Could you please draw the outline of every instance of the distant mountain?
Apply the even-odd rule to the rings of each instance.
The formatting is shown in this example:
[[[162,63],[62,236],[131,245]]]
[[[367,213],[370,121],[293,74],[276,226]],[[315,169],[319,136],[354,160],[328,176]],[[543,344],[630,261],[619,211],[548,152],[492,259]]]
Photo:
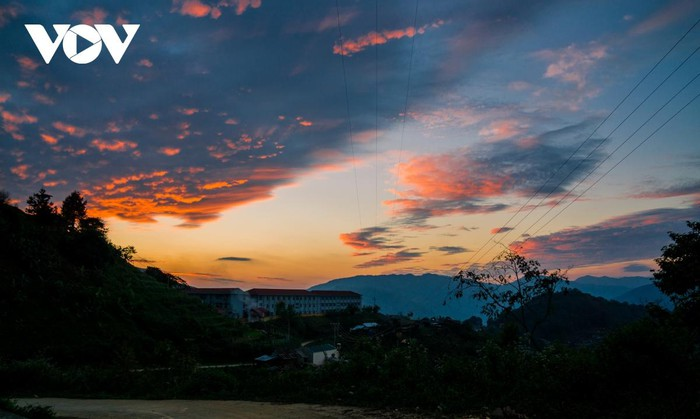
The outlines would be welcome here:
[[[314,286],[311,290],[348,290],[362,294],[363,305],[379,305],[383,314],[405,314],[412,313],[414,318],[435,317],[443,316],[461,320],[474,316],[480,316],[482,303],[473,299],[469,293],[459,299],[450,298],[450,290],[453,283],[451,277],[432,274],[426,274],[418,276],[410,274],[401,275],[357,276],[332,280],[326,283]]]
[[[665,308],[669,309],[673,308],[673,304],[669,297],[665,295],[653,284],[650,284],[635,288],[615,297],[613,300],[635,304],[645,305],[649,303],[655,303]]]
[[[312,290],[348,290],[362,294],[363,305],[379,305],[383,314],[404,314],[413,313],[413,318],[434,317],[442,316],[460,320],[464,320],[472,316],[481,316],[482,303],[472,298],[468,291],[461,299],[450,298],[449,290],[453,284],[451,277],[433,274],[425,274],[418,276],[410,274],[401,275],[367,275],[336,279],[313,287]],[[617,301],[643,305],[649,302],[659,301],[663,307],[670,307],[670,301],[661,294],[652,283],[650,277],[606,277],[584,276],[570,282],[569,287],[594,296]]]
[[[600,277],[592,276],[583,276],[569,283],[569,288],[573,288],[592,295],[609,299],[613,299],[617,300],[617,297],[626,293],[636,288],[652,284],[650,277],[623,277],[617,278],[604,276]]]

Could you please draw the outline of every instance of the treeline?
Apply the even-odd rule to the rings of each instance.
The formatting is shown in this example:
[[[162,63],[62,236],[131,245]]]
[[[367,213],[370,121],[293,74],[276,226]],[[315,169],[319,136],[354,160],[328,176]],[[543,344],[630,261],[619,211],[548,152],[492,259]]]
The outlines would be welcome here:
[[[59,209],[51,200],[51,196],[42,189],[27,200],[26,212],[8,204],[7,194],[0,204],[0,338],[0,363],[43,360],[58,366],[88,366],[129,369],[151,366],[166,366],[187,363],[226,361],[248,358],[254,350],[238,341],[250,331],[238,322],[220,315],[208,306],[178,290],[185,282],[154,267],[143,271],[128,263],[134,253],[134,248],[117,246],[109,241],[105,225],[101,219],[88,216],[86,201],[77,190],[66,197]]]

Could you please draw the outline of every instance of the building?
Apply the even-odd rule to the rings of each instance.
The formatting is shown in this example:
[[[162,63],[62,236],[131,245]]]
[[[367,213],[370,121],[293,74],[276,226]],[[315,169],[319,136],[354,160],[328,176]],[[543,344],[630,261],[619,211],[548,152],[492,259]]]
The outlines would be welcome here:
[[[314,291],[294,289],[271,289],[255,288],[248,291],[250,302],[250,307],[261,308],[266,310],[274,315],[278,303],[282,302],[288,306],[293,306],[296,313],[303,315],[321,314],[336,311],[340,311],[350,307],[360,308],[361,304],[361,295],[351,291]]]
[[[339,356],[338,350],[332,345],[328,344],[320,344],[322,345],[309,346],[301,348],[302,353],[306,362],[314,365],[319,366],[323,364],[329,360],[338,360]]]
[[[349,307],[359,308],[361,304],[361,295],[351,291],[313,291],[297,289],[276,289],[256,288],[246,291],[236,288],[197,288],[191,287],[186,291],[192,295],[199,297],[202,301],[215,307],[221,313],[236,318],[244,318],[254,322],[267,316],[276,315],[277,304],[281,302],[288,306],[293,307],[296,313],[302,315],[314,315],[343,310]]]
[[[191,287],[187,289],[188,294],[198,297],[205,303],[215,307],[217,311],[225,315],[236,318],[243,318],[247,317],[249,306],[249,298],[246,292],[238,288],[197,288]]]

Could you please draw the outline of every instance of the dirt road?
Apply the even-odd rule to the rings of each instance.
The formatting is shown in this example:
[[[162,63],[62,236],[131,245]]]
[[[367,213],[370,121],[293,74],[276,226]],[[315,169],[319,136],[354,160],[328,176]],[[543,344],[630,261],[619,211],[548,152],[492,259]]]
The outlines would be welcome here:
[[[336,406],[326,406],[303,404],[278,404],[258,402],[238,401],[178,400],[93,400],[50,398],[38,398],[34,399],[17,399],[18,404],[44,405],[52,407],[59,417],[70,418],[92,418],[99,419],[132,418],[142,419],[161,418],[186,419],[197,418],[225,418],[256,419],[279,418],[302,419],[369,418],[383,418],[387,419],[400,418],[424,418],[425,416],[403,412]]]

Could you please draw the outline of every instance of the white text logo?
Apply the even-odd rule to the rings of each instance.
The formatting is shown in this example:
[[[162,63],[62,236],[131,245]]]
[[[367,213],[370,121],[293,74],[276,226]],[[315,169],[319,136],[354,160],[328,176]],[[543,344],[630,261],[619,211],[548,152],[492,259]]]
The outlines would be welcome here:
[[[141,24],[126,24],[122,26],[127,35],[123,43],[113,26],[105,24],[95,24],[94,27],[83,24],[72,26],[68,24],[54,24],[53,27],[56,33],[56,38],[51,40],[45,28],[39,24],[26,24],[25,26],[46,64],[50,63],[58,47],[62,42],[64,54],[73,62],[79,64],[87,64],[93,62],[101,52],[103,42],[115,63],[119,63],[139,28]],[[78,53],[78,37],[91,44]]]

